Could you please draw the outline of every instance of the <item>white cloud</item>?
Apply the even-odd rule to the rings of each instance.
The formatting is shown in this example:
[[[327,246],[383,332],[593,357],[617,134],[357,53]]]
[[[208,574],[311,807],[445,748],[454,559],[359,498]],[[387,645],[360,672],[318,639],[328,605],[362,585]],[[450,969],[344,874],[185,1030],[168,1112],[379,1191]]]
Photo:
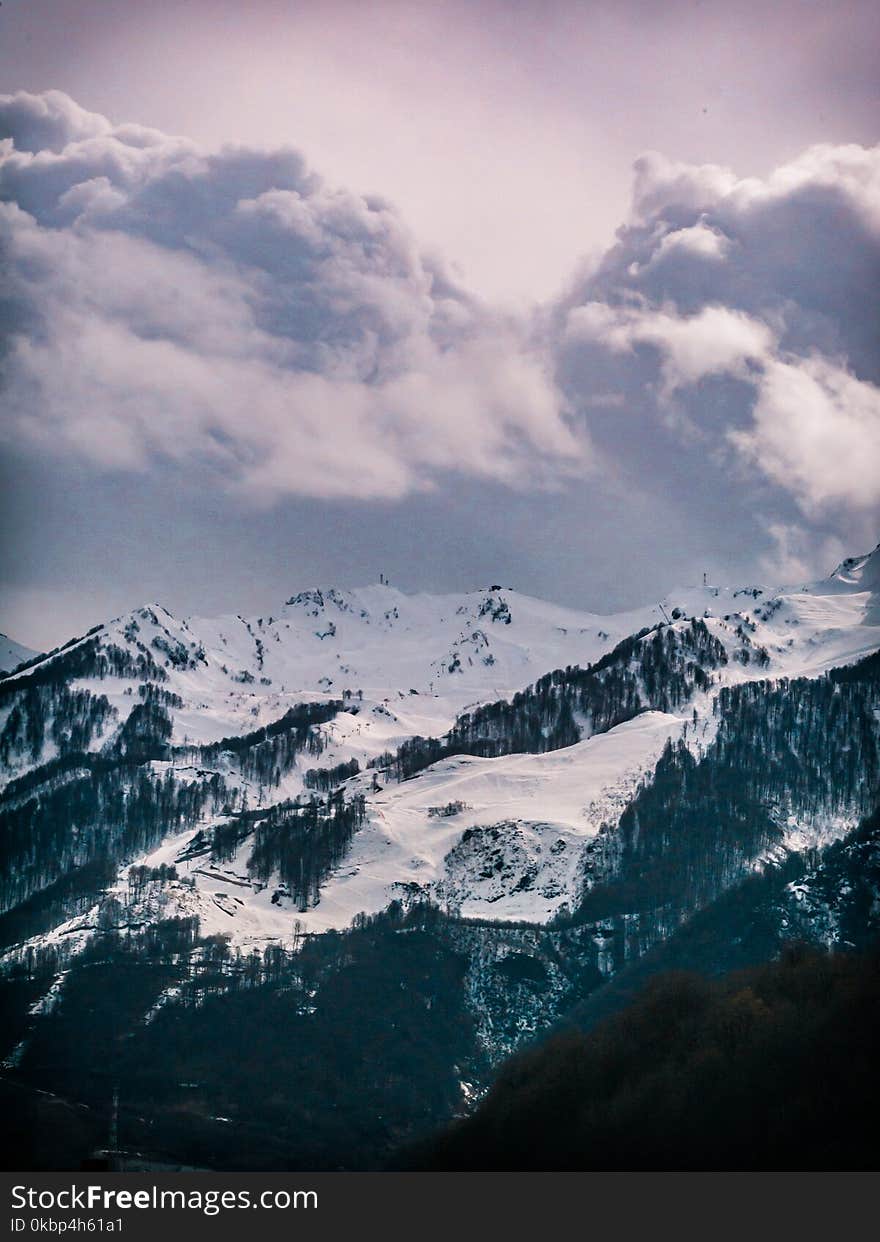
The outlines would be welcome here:
[[[854,377],[842,363],[815,355],[804,358],[780,351],[773,330],[761,321],[720,306],[711,306],[692,316],[678,316],[672,308],[657,312],[646,308],[613,310],[602,303],[588,303],[569,312],[566,332],[569,341],[593,341],[616,353],[631,353],[638,343],[654,347],[659,355],[658,399],[667,404],[682,390],[711,375],[728,375],[744,381],[754,394],[748,427],[727,429],[726,438],[751,463],[794,497],[802,510],[815,516],[825,506],[870,510],[880,504],[880,387]],[[601,404],[595,396],[586,398],[587,405]]]
[[[880,148],[816,146],[764,179],[743,179],[716,165],[691,166],[651,154],[637,161],[632,215],[609,251],[540,317],[518,319],[482,305],[460,288],[438,260],[429,260],[388,203],[326,186],[292,149],[204,151],[189,141],[86,113],[60,92],[0,98],[0,236],[6,257],[5,301],[0,308],[7,434],[44,452],[74,453],[110,470],[147,470],[159,459],[204,473],[251,500],[270,502],[279,496],[394,498],[436,487],[448,471],[528,489],[551,487],[592,468],[594,441],[604,465],[634,488],[667,486],[701,521],[723,491],[744,525],[753,520],[751,490],[776,529],[795,529],[798,511],[833,539],[849,523],[880,516],[880,432],[877,280],[880,276]]]
[[[660,244],[650,258],[650,265],[662,264],[667,258],[675,258],[680,251],[709,260],[721,261],[725,258],[730,248],[730,240],[721,232],[708,226],[703,216],[695,225],[661,233]],[[638,274],[639,267],[636,263],[633,274]]]
[[[660,152],[647,152],[634,162],[633,221],[643,223],[662,217],[668,209],[700,211],[721,200],[735,189],[738,180],[730,169],[710,164],[697,166],[670,160]]]
[[[819,357],[796,361],[768,360],[761,373],[751,429],[730,432],[733,443],[775,481],[794,494],[804,512],[813,515],[825,505],[870,509],[880,503],[880,388],[858,380],[837,364]]]
[[[662,391],[667,398],[677,389],[695,383],[707,375],[726,373],[747,374],[747,365],[766,356],[773,346],[773,334],[766,325],[743,314],[720,306],[709,306],[694,316],[679,316],[674,309],[653,310],[623,308],[616,311],[598,302],[573,309],[568,315],[567,334],[569,340],[592,339],[617,352],[629,352],[638,343],[654,346],[661,356]]]
[[[780,514],[791,508],[826,528],[827,540],[880,519],[880,319],[877,286],[880,275],[880,148],[814,146],[764,179],[739,179],[730,170],[712,165],[689,166],[652,153],[637,162],[632,216],[601,263],[585,274],[561,307],[556,347],[560,376],[573,407],[589,412],[597,407],[597,396],[618,385],[626,391],[626,419],[604,421],[603,454],[631,455],[643,436],[652,443],[651,470],[680,481],[685,447],[702,456],[691,463],[691,478],[715,476],[715,494],[727,488],[730,504],[748,504],[749,489],[764,507],[772,494]],[[787,522],[770,518],[777,529],[799,529],[790,510]]]
[[[587,464],[587,440],[573,432],[545,361],[528,346],[524,327],[475,303],[421,255],[412,237],[388,204],[324,186],[292,151],[203,153],[190,143],[130,126],[116,128],[54,92],[0,99],[0,131],[12,134],[0,157],[0,217],[12,310],[7,322],[4,378],[8,433],[47,452],[74,452],[108,469],[143,470],[159,457],[215,473],[230,486],[261,502],[286,494],[392,499],[435,484],[439,471],[456,471],[521,487],[544,486],[551,475]]]
[[[57,90],[50,90],[37,95],[21,92],[11,96],[0,96],[0,122],[3,128],[3,137],[14,135],[15,144],[19,151],[32,153],[62,151],[70,142],[90,139],[110,132],[110,123],[102,116],[86,111],[65,93]]]

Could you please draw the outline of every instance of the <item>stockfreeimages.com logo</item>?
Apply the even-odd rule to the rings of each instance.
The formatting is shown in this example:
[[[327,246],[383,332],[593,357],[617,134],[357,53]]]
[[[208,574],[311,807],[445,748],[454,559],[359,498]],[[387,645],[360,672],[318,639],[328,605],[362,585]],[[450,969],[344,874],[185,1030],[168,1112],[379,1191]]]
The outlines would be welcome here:
[[[99,1185],[80,1187],[72,1186],[58,1190],[39,1190],[21,1185],[12,1187],[12,1210],[46,1211],[59,1210],[66,1212],[81,1210],[110,1212],[136,1210],[182,1210],[199,1211],[208,1216],[218,1215],[221,1211],[243,1209],[285,1210],[318,1207],[317,1191],[309,1190],[266,1190],[253,1195],[248,1190],[164,1190],[155,1186],[135,1190],[109,1189]]]

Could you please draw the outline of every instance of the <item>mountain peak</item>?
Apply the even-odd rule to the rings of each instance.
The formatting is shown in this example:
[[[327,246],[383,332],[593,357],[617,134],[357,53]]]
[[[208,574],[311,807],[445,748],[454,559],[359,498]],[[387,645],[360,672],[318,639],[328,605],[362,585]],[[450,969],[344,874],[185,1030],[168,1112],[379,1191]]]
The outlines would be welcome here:
[[[859,591],[880,592],[880,543],[871,552],[863,555],[846,558],[839,564],[830,576],[830,581],[837,583],[847,589]]]
[[[4,634],[0,632],[0,674],[12,672],[18,665],[31,659],[39,653],[17,642]]]

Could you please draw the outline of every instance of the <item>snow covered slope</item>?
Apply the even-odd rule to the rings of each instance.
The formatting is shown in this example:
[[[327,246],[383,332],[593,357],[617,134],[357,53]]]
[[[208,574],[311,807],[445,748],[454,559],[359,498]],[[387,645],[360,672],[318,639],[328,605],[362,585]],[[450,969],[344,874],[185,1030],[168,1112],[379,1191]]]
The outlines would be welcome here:
[[[510,696],[553,667],[591,662],[631,631],[629,621],[578,613],[497,588],[455,596],[407,596],[388,586],[376,585],[351,591],[307,591],[294,596],[269,617],[175,618],[160,605],[149,605],[105,625],[66,646],[52,658],[72,665],[71,685],[105,696],[122,720],[132,707],[132,677],[160,679],[162,688],[183,700],[172,712],[174,744],[207,744],[272,723],[296,702],[342,700],[364,706],[350,740],[353,754],[379,753],[414,734],[439,734],[450,726],[459,712],[473,703]],[[34,756],[14,757],[5,775],[17,775],[34,763]],[[43,661],[19,675],[22,686],[46,667]],[[97,749],[109,734],[103,729],[94,739]]]
[[[621,813],[651,774],[668,739],[684,737],[698,750],[712,740],[714,700],[722,687],[765,678],[815,676],[880,648],[880,551],[844,562],[826,581],[794,588],[700,586],[673,590],[664,601],[614,617],[575,612],[497,587],[469,594],[408,596],[386,585],[297,593],[268,617],[177,618],[154,604],[94,630],[1,684],[0,747],[10,806],[72,787],[100,761],[118,784],[100,796],[130,802],[134,788],[186,790],[189,802],[156,799],[158,823],[120,837],[117,893],[135,920],[197,914],[203,934],[222,933],[241,946],[291,941],[294,919],[312,933],[347,926],[355,915],[426,897],[468,917],[545,922],[575,902]],[[391,757],[411,737],[440,738],[477,705],[509,700],[549,672],[615,660],[641,695],[636,709],[621,712],[601,731],[579,718],[573,743],[546,753],[449,754],[398,784]],[[363,798],[363,820],[321,874],[317,896],[304,901],[278,870],[254,869],[255,844],[271,838],[277,855],[300,830],[299,808],[314,792],[336,790],[348,806]],[[648,691],[639,646],[625,641],[645,630],[678,642],[697,621],[720,654],[671,710],[657,708]],[[60,924],[49,938],[72,943],[95,926],[100,904]],[[313,711],[289,746],[289,712]],[[162,867],[162,879],[132,885],[132,875]],[[87,859],[79,844],[70,865]],[[332,797],[320,813],[335,815]],[[44,874],[27,891],[46,885]]]
[[[0,675],[10,672],[20,664],[33,658],[38,653],[14,641],[4,634],[0,633]]]
[[[392,901],[420,892],[460,915],[543,922],[559,912],[584,881],[584,845],[595,838],[603,823],[614,823],[642,780],[649,775],[667,739],[682,729],[679,718],[659,712],[647,712],[613,729],[561,750],[540,754],[516,754],[493,758],[463,756],[439,761],[413,780],[390,786],[370,797],[370,820],[356,837],[345,864],[329,881],[318,907],[299,916],[310,931],[348,924],[353,911],[378,911]]]

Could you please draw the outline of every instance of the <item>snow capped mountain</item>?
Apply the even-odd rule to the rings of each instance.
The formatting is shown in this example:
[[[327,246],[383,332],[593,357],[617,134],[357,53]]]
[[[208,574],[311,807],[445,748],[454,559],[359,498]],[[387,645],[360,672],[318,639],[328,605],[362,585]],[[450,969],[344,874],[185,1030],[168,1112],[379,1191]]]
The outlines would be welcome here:
[[[179,618],[153,604],[94,629],[0,680],[0,988],[12,1015],[0,1053],[7,1074],[99,1103],[111,1074],[124,1078],[148,1124],[147,1146],[193,1154],[226,1150],[229,1116],[253,1117],[261,1140],[272,1143],[279,1119],[264,1084],[279,1086],[316,1167],[338,1167],[340,1146],[370,1135],[383,1150],[424,1125],[426,1098],[435,1123],[473,1105],[501,1058],[582,1006],[602,1011],[633,982],[666,965],[724,970],[772,957],[792,935],[834,948],[867,945],[880,929],[880,550],[845,562],[825,581],[782,588],[697,585],[625,614],[604,616],[567,610],[497,586],[469,594],[408,596],[387,586],[299,592],[265,617]],[[335,1129],[341,1114],[352,1116],[350,1140]]]
[[[846,559],[837,567],[828,580],[832,586],[839,584],[839,589],[859,593],[877,594],[880,590],[880,544],[871,553]]]
[[[13,670],[20,664],[33,658],[37,653],[11,639],[4,634],[0,633],[0,676]]]
[[[212,742],[238,729],[251,729],[275,719],[292,702],[354,698],[388,706],[369,721],[368,736],[377,735],[382,744],[426,730],[443,730],[468,703],[506,696],[557,664],[593,660],[627,634],[626,621],[607,630],[608,619],[577,613],[499,589],[456,596],[407,596],[385,585],[350,591],[309,591],[293,596],[270,617],[175,618],[160,605],[150,605],[98,628],[61,649],[64,660],[83,655],[81,684],[107,694],[116,708],[122,710],[131,672],[157,677],[185,702],[174,714],[174,742]],[[402,698],[424,700],[406,704],[397,729],[392,728]],[[36,665],[21,675],[30,678],[42,666]],[[97,675],[89,681],[90,657]]]
[[[766,679],[816,676],[880,648],[877,583],[880,551],[844,562],[828,580],[795,589],[699,587],[677,589],[656,604],[613,617],[574,612],[497,586],[467,595],[409,596],[386,585],[296,593],[268,617],[176,618],[159,605],[146,606],[74,640],[2,683],[0,742],[7,806],[77,786],[90,772],[129,804],[144,781],[176,791],[171,823],[156,794],[149,828],[133,830],[124,813],[113,849],[120,867],[114,891],[131,903],[131,874],[165,871],[163,884],[134,885],[138,918],[197,916],[202,930],[250,946],[290,942],[294,917],[309,932],[346,928],[356,915],[427,898],[462,916],[543,923],[574,908],[596,867],[596,852],[673,740],[704,752],[718,730],[717,699],[723,688]],[[331,831],[340,837],[302,886],[290,878],[292,837]],[[7,906],[88,861],[89,853],[62,843],[58,869],[39,867],[6,895]],[[87,939],[99,917],[100,902],[47,934],[68,944]],[[830,840],[854,825],[851,807],[823,829]],[[785,840],[814,838],[794,814]],[[319,802],[306,829],[303,807]],[[99,815],[94,826],[95,851],[103,836]],[[184,789],[192,809],[177,809]]]

